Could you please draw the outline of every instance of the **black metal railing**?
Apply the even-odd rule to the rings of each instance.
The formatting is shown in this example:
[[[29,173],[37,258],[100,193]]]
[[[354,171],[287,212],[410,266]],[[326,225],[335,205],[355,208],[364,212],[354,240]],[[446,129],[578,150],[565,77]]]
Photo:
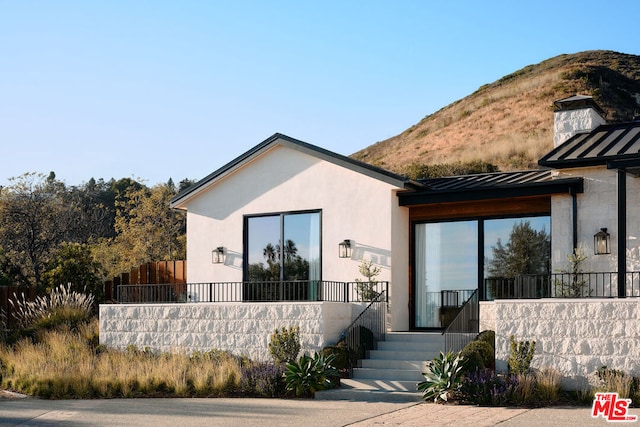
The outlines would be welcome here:
[[[368,357],[370,351],[376,348],[377,342],[384,341],[386,333],[386,310],[388,299],[386,291],[383,291],[374,298],[365,309],[345,330],[341,336],[347,346],[349,376],[351,377],[353,373],[353,368],[357,366],[358,361]]]
[[[445,343],[445,347],[446,351],[458,352],[474,339],[476,338],[479,332],[479,299],[478,290],[475,290],[464,303],[453,320],[446,327],[443,332]]]
[[[212,282],[204,283],[119,285],[117,291],[117,300],[121,303],[184,303],[207,302],[259,302],[282,301],[320,301],[343,302],[369,302],[378,299],[379,295],[384,295],[386,300],[388,293],[388,282],[381,281],[368,283],[354,282],[322,281],[284,281],[280,282]]]
[[[618,297],[618,272],[584,272],[582,273],[556,273],[545,275],[520,275],[513,278],[489,278],[484,280],[484,292],[485,300],[504,299],[558,298],[611,298]],[[624,279],[625,297],[640,297],[640,272],[627,272]]]

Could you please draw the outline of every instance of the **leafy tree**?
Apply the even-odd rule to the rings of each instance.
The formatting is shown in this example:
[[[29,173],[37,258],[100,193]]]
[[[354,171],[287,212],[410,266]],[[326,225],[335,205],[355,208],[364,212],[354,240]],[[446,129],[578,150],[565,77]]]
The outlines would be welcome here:
[[[92,178],[90,181],[82,186],[68,188],[65,196],[67,203],[76,207],[76,217],[77,225],[74,237],[69,240],[83,243],[96,240],[103,237],[115,237],[115,231],[114,227],[115,217],[115,193],[109,184],[102,180],[96,181]]]
[[[492,249],[493,255],[492,259],[488,262],[488,272],[491,277],[514,277],[521,274],[545,274],[549,272],[550,243],[550,236],[544,229],[539,231],[533,229],[528,221],[523,221],[518,223],[514,224],[507,243],[503,245],[500,238]]]
[[[109,275],[116,275],[131,268],[149,261],[181,259],[185,258],[185,232],[186,222],[184,213],[172,210],[169,206],[169,201],[175,194],[175,190],[163,183],[150,188],[130,183],[124,194],[119,192],[116,198],[115,237],[100,240],[96,244],[95,250],[96,258],[104,265]]]
[[[48,289],[53,289],[59,286],[70,286],[71,291],[83,293],[87,292],[92,294],[97,302],[101,302],[104,298],[103,284],[104,278],[101,265],[94,258],[90,246],[85,244],[71,243],[63,243],[59,250],[55,253],[46,270],[43,275],[43,281]]]
[[[0,248],[0,286],[7,286],[23,284],[28,283],[28,281],[22,274],[22,272],[19,266],[15,265],[2,248]]]
[[[196,183],[196,181],[185,178],[179,182],[178,192],[180,192],[188,188]]]
[[[29,173],[16,178],[11,178],[12,184],[0,191],[0,245],[13,265],[19,267],[21,272],[17,277],[23,278],[24,284],[31,285],[40,284],[42,274],[51,254],[61,242],[72,239],[78,224],[75,214],[77,207],[67,202],[65,185],[55,180],[55,174],[51,173],[46,181],[43,174]]]

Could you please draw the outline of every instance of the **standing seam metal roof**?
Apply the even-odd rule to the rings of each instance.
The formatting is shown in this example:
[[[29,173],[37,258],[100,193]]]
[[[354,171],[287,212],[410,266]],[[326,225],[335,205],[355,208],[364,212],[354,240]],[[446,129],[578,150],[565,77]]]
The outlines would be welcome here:
[[[515,172],[502,172],[455,176],[427,179],[419,181],[425,188],[398,193],[401,206],[421,205],[439,203],[472,201],[558,194],[574,194],[583,192],[583,178],[555,178],[552,170],[539,169]]]
[[[618,160],[640,158],[640,121],[602,125],[588,133],[577,134],[556,148],[539,160],[539,165],[557,168],[597,165],[602,165],[612,160]]]
[[[449,191],[458,191],[476,189],[487,189],[513,186],[522,184],[548,182],[552,179],[552,174],[550,170],[528,170],[530,171],[489,173],[427,179],[418,181],[427,187],[427,191],[436,191],[440,192]]]

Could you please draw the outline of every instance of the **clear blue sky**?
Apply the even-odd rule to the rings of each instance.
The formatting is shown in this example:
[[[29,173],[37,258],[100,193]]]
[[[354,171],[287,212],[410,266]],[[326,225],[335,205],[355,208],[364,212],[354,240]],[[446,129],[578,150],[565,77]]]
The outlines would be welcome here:
[[[143,178],[148,185],[186,178],[198,180],[277,132],[347,155],[378,141],[396,135],[429,114],[518,69],[564,53],[601,49],[640,55],[636,21],[640,13],[639,1],[420,1],[272,1],[0,0],[0,185],[7,185],[7,178],[29,172],[54,173],[69,185],[77,185],[92,178]]]

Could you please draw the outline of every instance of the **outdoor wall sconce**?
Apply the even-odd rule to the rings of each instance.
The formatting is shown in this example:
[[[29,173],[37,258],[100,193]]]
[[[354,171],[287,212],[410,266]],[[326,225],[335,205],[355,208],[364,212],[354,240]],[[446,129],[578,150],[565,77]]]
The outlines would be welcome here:
[[[599,232],[594,235],[594,252],[596,255],[605,254],[610,254],[610,235],[607,231],[607,228],[601,228]]]
[[[212,263],[216,264],[220,264],[224,263],[225,258],[225,254],[224,247],[220,246],[221,247],[218,247],[212,251]]]
[[[344,241],[339,243],[339,257],[342,258],[351,258],[352,252],[351,240],[349,239],[345,239]]]

